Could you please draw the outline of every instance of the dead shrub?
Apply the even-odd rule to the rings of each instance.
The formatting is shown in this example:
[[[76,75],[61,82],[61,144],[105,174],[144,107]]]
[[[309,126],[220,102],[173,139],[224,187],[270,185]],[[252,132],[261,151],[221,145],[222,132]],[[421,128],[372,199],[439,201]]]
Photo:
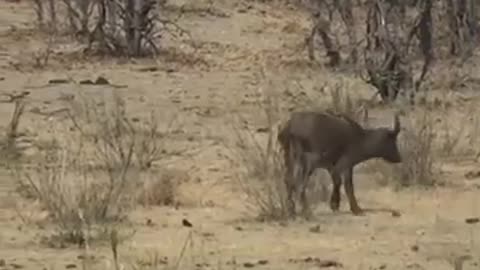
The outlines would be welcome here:
[[[23,98],[16,99],[12,98],[11,102],[14,102],[14,108],[9,124],[8,124],[4,139],[0,143],[0,152],[7,162],[15,160],[19,158],[21,154],[21,152],[17,144],[17,140],[19,136],[18,128],[19,128],[21,118],[24,114],[26,104]]]
[[[469,157],[477,155],[478,151],[479,150],[472,146],[478,145],[478,141],[480,129],[480,119],[478,116],[478,107],[474,104],[465,111],[454,109],[444,109],[440,114],[440,129],[438,133],[440,145],[440,149],[438,149],[438,155],[444,158],[449,158]],[[461,122],[457,120],[461,118]]]
[[[288,102],[295,103],[295,106],[303,109],[318,111],[316,110],[324,111],[328,111],[333,113],[345,115],[357,121],[362,121],[368,113],[366,104],[362,104],[360,97],[352,95],[352,89],[344,78],[337,78],[334,82],[330,81],[323,82],[321,86],[316,85],[310,89],[305,89],[301,84],[297,82],[296,85],[303,94],[299,95],[302,99],[291,100]],[[304,93],[314,94],[316,96],[309,96]],[[289,89],[285,91],[292,91]]]
[[[240,117],[233,125],[233,131],[235,138],[234,147],[230,148],[232,152],[232,162],[237,165],[240,170],[235,176],[238,184],[247,197],[248,206],[256,212],[261,220],[278,220],[285,219],[288,215],[286,197],[286,187],[284,181],[284,176],[285,172],[283,158],[277,140],[275,125],[277,114],[275,103],[272,97],[267,97],[261,105],[266,120],[261,132],[251,130],[246,119]]]
[[[144,206],[161,206],[165,205],[172,206],[178,204],[177,200],[178,188],[181,182],[186,176],[181,172],[176,170],[168,170],[168,169],[161,172],[149,173],[144,179],[143,184],[137,197],[139,203]]]
[[[329,87],[328,94],[329,98],[326,107],[327,110],[337,114],[341,114],[346,116],[362,124],[367,124],[368,120],[368,103],[362,102],[359,97],[355,97],[350,93],[351,89],[341,80],[336,82],[333,86]]]
[[[165,143],[169,136],[173,131],[174,126],[177,122],[175,116],[167,121],[161,121],[169,123],[163,128],[159,126],[158,112],[152,111],[150,113],[148,119],[132,118],[127,115],[127,109],[124,100],[114,93],[111,100],[104,100],[97,102],[95,98],[79,94],[79,98],[72,100],[68,100],[69,116],[75,128],[86,139],[94,144],[97,149],[101,150],[99,158],[103,159],[104,163],[112,159],[118,160],[125,159],[127,155],[131,155],[131,165],[142,170],[148,170],[154,162],[159,161],[171,154],[167,152]]]
[[[141,170],[150,169],[153,163],[159,161],[172,154],[167,152],[165,142],[166,144],[169,134],[174,133],[174,128],[177,123],[177,118],[173,117],[167,122],[167,126],[161,128],[158,123],[159,122],[156,116],[158,112],[151,111],[148,119],[143,119],[134,123],[136,134],[135,136],[136,140],[136,145],[134,153],[134,160]]]
[[[41,203],[44,209],[48,211],[50,219],[58,228],[56,237],[60,236],[65,241],[81,245],[85,241],[84,228],[84,223],[90,228],[108,221],[118,221],[121,217],[122,210],[121,196],[123,191],[108,184],[114,181],[121,181],[117,179],[107,179],[106,173],[94,173],[83,164],[79,164],[72,151],[64,147],[45,153],[45,163],[31,169],[23,168],[18,175],[18,181],[22,182],[34,191],[35,196]],[[71,170],[74,167],[85,167],[78,171]]]
[[[120,0],[116,1],[98,0],[50,0],[46,1],[32,0],[32,6],[36,14],[39,28],[52,34],[64,32],[74,36],[95,52],[103,53],[116,56],[129,56],[138,57],[159,54],[159,41],[168,34],[175,38],[188,33],[176,23],[177,18],[170,18],[169,14],[165,14],[166,1]]]
[[[380,162],[375,165],[380,167],[379,172],[381,173],[384,183],[392,181],[402,187],[419,185],[426,186],[430,186],[435,184],[435,170],[436,156],[435,147],[436,139],[433,116],[428,110],[419,108],[409,113],[409,117],[410,121],[402,121],[403,129],[399,136],[399,148],[403,159],[401,163],[397,165],[385,164]]]
[[[342,83],[336,83],[333,87],[329,88],[330,104],[329,109],[336,113],[343,114],[354,119],[358,116],[356,112],[350,95],[344,88]]]
[[[91,99],[81,98],[75,103],[71,103],[69,117],[74,126],[67,135],[61,127],[52,130],[53,135],[52,144],[59,147],[45,149],[41,154],[40,162],[32,165],[24,164],[16,164],[12,167],[20,185],[28,188],[49,214],[52,222],[58,229],[56,237],[60,236],[67,242],[82,244],[87,237],[85,233],[92,234],[91,238],[103,231],[103,225],[121,222],[137,200],[135,191],[137,187],[141,186],[149,167],[142,166],[147,159],[151,165],[152,153],[159,151],[156,142],[147,142],[143,140],[158,140],[157,136],[144,136],[134,123],[127,116],[125,101],[116,95],[111,99],[106,99],[98,102]],[[135,157],[139,150],[149,152],[148,159]],[[164,186],[166,193],[173,192],[172,187]],[[156,126],[149,129],[156,133]],[[175,195],[164,195],[170,198]]]

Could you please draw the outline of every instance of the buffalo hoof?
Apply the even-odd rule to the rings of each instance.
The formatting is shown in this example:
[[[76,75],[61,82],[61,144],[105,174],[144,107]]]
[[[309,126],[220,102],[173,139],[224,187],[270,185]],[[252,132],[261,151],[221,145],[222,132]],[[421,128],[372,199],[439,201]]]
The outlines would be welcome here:
[[[364,210],[357,206],[358,207],[352,207],[351,210],[352,213],[357,216],[364,216],[365,214]]]
[[[333,212],[337,212],[339,209],[340,205],[339,201],[331,201],[330,203],[330,207]]]

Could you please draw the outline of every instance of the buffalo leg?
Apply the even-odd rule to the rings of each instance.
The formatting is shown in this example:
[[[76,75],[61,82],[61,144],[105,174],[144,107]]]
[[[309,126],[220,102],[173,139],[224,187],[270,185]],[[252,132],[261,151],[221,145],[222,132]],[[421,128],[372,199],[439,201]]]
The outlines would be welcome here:
[[[292,217],[295,215],[295,206],[293,190],[288,184],[287,186],[287,207],[288,215]]]
[[[299,155],[294,155],[291,160],[291,165],[288,169],[289,171],[287,181],[287,201],[288,205],[287,205],[290,216],[295,216],[296,212],[296,203],[298,192],[302,189],[304,181],[305,168],[305,164]]]
[[[295,215],[295,200],[294,196],[295,190],[295,178],[294,173],[291,167],[289,167],[288,169],[287,167],[287,172],[285,177],[285,181],[287,196],[286,200],[287,206],[288,215],[293,216]]]
[[[291,217],[295,216],[295,198],[296,186],[297,186],[296,182],[298,181],[297,177],[298,173],[298,160],[295,155],[295,150],[293,143],[289,143],[286,147],[284,153],[284,159],[286,167],[286,172],[284,181],[287,194],[286,205],[288,213],[287,214]]]
[[[338,210],[340,206],[340,190],[342,182],[341,176],[335,171],[333,170],[329,172],[332,180],[333,186],[332,192],[330,200],[330,207],[332,211],[338,211]]]
[[[353,176],[353,168],[348,168],[345,172],[344,178],[345,182],[344,184],[345,192],[348,198],[350,206],[351,212],[355,215],[361,215],[363,214],[363,210],[359,207],[354,193]]]
[[[311,209],[309,203],[307,199],[306,192],[311,176],[313,173],[315,168],[314,167],[314,160],[311,159],[307,156],[304,163],[306,165],[303,167],[302,174],[302,181],[300,197],[302,205],[302,210],[303,214],[307,219],[311,217],[312,214]]]

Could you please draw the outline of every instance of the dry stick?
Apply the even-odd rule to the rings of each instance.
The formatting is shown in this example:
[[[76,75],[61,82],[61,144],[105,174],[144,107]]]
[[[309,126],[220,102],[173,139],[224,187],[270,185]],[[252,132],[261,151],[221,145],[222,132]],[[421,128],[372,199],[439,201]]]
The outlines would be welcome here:
[[[179,268],[180,262],[184,256],[186,249],[187,245],[191,242],[192,242],[193,232],[190,230],[187,236],[183,246],[181,250],[180,255],[178,258],[174,268],[176,270],[180,269]]]
[[[117,270],[119,270],[118,257],[118,233],[116,229],[112,229],[110,236],[111,244],[111,248],[113,256],[115,268]]]
[[[24,111],[25,105],[21,99],[15,101],[15,106],[11,121],[8,128],[7,133],[7,149],[12,149],[10,148],[14,146],[16,136],[17,136],[18,127],[20,119]]]
[[[471,255],[462,255],[464,256],[460,256],[454,259],[454,270],[462,270],[463,268],[463,263],[467,260],[473,259]]]

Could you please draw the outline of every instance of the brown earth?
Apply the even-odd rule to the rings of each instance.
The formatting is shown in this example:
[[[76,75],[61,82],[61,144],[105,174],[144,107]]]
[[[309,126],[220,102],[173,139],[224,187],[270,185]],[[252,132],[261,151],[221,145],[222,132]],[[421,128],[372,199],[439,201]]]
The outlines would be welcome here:
[[[232,143],[231,122],[234,115],[242,114],[248,121],[246,127],[253,131],[266,125],[257,104],[263,92],[270,91],[279,99],[284,115],[294,104],[292,100],[308,97],[320,100],[326,96],[317,91],[324,83],[331,85],[340,80],[347,88],[367,98],[373,93],[361,80],[329,72],[320,65],[309,63],[301,45],[309,26],[305,14],[283,7],[272,8],[266,5],[223,2],[215,6],[226,15],[192,12],[185,15],[179,23],[190,32],[199,50],[186,46],[185,50],[169,51],[156,62],[152,59],[130,61],[110,59],[88,61],[75,51],[75,46],[67,39],[55,44],[53,56],[46,68],[33,68],[35,56],[45,50],[45,37],[35,31],[33,11],[25,1],[11,3],[4,1],[0,6],[0,92],[5,93],[27,90],[31,92],[29,108],[50,112],[62,107],[57,98],[84,90],[91,94],[100,96],[115,91],[127,100],[128,109],[132,116],[145,114],[149,108],[156,108],[163,122],[173,115],[178,116],[184,136],[169,143],[171,147],[189,148],[188,152],[170,164],[188,174],[187,180],[180,185],[179,207],[138,207],[130,216],[135,234],[120,245],[120,263],[128,268],[133,264],[138,267],[164,257],[173,265],[187,242],[180,268],[225,269],[251,267],[258,269],[315,269],[327,267],[326,259],[338,262],[344,266],[330,266],[346,269],[453,269],[453,261],[463,255],[472,255],[473,259],[465,263],[465,269],[479,269],[480,233],[478,224],[466,224],[465,218],[480,216],[478,190],[480,178],[464,176],[477,168],[479,164],[471,159],[449,158],[440,163],[441,173],[435,176],[443,185],[433,188],[412,188],[396,191],[389,186],[379,186],[367,171],[356,176],[356,191],[360,205],[367,208],[395,208],[403,214],[398,218],[386,212],[375,212],[359,217],[349,214],[347,201],[343,198],[340,213],[332,214],[326,203],[316,205],[314,220],[283,223],[261,223],[254,220],[255,213],[246,209],[247,199],[235,184],[234,177],[239,168],[226,158]],[[60,249],[47,247],[40,241],[48,226],[37,202],[26,201],[13,193],[15,180],[2,168],[0,186],[0,269],[58,269],[83,267],[81,257],[84,250],[73,247]],[[56,114],[50,117],[30,112],[22,120],[20,130],[35,139],[48,135],[48,125],[58,120]],[[114,84],[127,86],[122,88],[106,86],[81,86],[77,84],[47,85],[48,80],[71,78],[75,80],[94,79],[100,74]],[[89,251],[96,259],[92,269],[114,269],[111,253],[107,245],[91,245]],[[445,94],[444,88],[440,94],[453,104],[479,105],[468,91]],[[461,118],[467,106],[454,106],[449,113],[443,114],[443,121],[455,125],[468,124]],[[370,116],[379,123],[388,124],[392,118],[389,110],[377,109]],[[13,108],[10,103],[0,105],[0,123],[6,128]],[[265,67],[272,84],[268,86],[257,76],[260,67]],[[193,228],[182,227],[183,217],[193,222]],[[142,72],[138,70],[157,65],[158,71]],[[473,77],[478,76],[478,69],[472,69]],[[159,268],[168,267],[157,261]],[[477,149],[476,144],[465,148]],[[194,5],[202,6],[201,0]]]

